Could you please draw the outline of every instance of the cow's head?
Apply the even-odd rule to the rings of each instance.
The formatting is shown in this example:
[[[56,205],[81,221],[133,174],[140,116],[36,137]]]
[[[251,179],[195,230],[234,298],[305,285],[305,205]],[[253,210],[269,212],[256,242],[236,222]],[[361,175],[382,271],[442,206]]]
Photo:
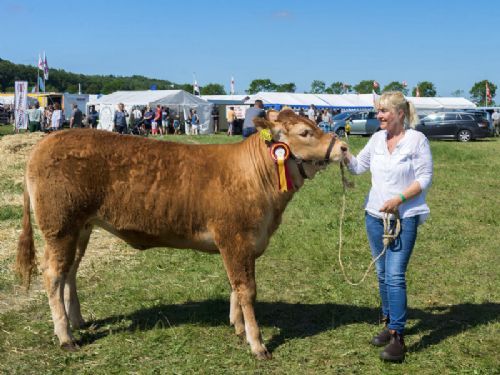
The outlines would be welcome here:
[[[346,143],[338,139],[336,135],[325,133],[314,123],[310,120],[304,117],[296,115],[292,110],[287,109],[280,112],[275,121],[269,121],[262,118],[255,118],[254,122],[258,130],[269,129],[275,142],[283,142],[289,145],[292,154],[299,160],[303,160],[306,171],[308,175],[312,174],[326,166],[325,161],[330,162],[340,162],[348,151],[348,147]]]

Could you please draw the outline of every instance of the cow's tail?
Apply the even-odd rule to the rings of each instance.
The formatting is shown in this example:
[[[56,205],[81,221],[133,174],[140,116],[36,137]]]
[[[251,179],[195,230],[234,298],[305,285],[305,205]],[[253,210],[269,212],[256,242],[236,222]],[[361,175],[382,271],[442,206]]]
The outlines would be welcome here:
[[[36,250],[34,245],[32,223],[31,225],[30,208],[30,198],[26,184],[25,183],[24,198],[24,204],[22,230],[18,242],[17,256],[15,268],[16,273],[20,276],[24,286],[29,289],[32,274],[37,270],[36,261]]]

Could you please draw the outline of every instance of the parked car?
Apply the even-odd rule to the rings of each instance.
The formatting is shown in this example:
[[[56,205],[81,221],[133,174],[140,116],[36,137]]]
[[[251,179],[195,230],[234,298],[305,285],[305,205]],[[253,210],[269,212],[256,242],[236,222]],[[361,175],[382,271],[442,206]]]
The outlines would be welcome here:
[[[349,121],[351,128],[350,135],[370,135],[374,133],[380,129],[380,123],[376,116],[376,112],[372,111],[358,111],[354,112],[344,112],[337,115],[333,117],[333,122],[332,131],[336,132],[340,136],[345,136],[345,126],[347,121]]]
[[[425,134],[429,138],[447,138],[456,139],[463,142],[467,142],[474,139],[487,137],[491,135],[488,121],[482,115],[477,113],[451,111],[449,112],[439,112],[430,114],[421,119],[415,129]]]

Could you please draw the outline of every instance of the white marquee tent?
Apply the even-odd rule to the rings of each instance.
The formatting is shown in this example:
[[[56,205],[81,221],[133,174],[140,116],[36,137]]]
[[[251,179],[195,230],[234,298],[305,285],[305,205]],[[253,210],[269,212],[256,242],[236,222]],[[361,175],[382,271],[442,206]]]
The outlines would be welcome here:
[[[149,90],[145,91],[118,91],[108,95],[101,96],[100,98],[90,101],[87,105],[95,105],[100,114],[99,126],[101,129],[110,130],[113,128],[113,121],[114,113],[119,103],[123,103],[129,113],[134,106],[144,107],[149,105],[153,110],[158,105],[166,106],[180,114],[186,119],[190,109],[195,109],[200,118],[200,134],[208,134],[213,132],[213,127],[210,116],[212,105],[206,101],[198,97],[181,90]]]
[[[369,109],[373,108],[373,94],[344,94],[340,95],[334,94],[313,94],[291,93],[265,92],[259,92],[248,99],[245,104],[253,104],[256,99],[262,100],[265,107],[279,109],[284,106],[297,107],[307,107],[312,104],[319,108],[326,108],[340,109],[344,111],[349,111]],[[476,105],[470,101],[462,97],[407,97],[407,99],[413,103],[418,111],[434,111],[448,109],[469,109],[476,108]]]

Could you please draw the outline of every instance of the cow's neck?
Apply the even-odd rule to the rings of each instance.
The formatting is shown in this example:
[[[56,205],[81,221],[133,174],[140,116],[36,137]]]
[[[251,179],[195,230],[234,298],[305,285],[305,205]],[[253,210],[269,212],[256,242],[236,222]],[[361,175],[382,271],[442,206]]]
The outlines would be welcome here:
[[[292,160],[288,160],[287,163],[294,185],[293,189],[285,193],[279,191],[276,165],[270,155],[269,149],[265,142],[261,140],[258,135],[253,135],[244,143],[246,150],[246,154],[249,158],[253,170],[255,174],[255,178],[267,194],[269,199],[272,199],[274,203],[283,204],[283,209],[287,202],[292,198],[294,193],[303,185],[303,178],[301,177],[295,164]]]

